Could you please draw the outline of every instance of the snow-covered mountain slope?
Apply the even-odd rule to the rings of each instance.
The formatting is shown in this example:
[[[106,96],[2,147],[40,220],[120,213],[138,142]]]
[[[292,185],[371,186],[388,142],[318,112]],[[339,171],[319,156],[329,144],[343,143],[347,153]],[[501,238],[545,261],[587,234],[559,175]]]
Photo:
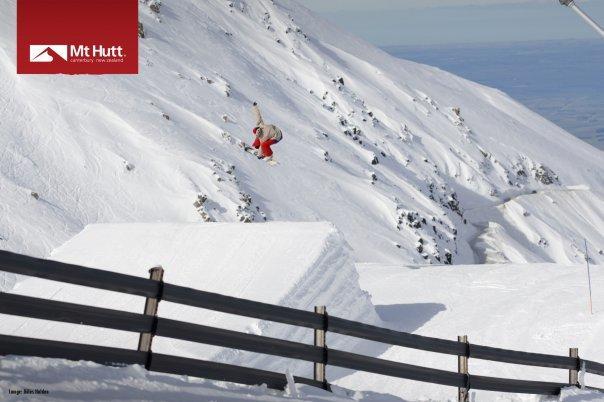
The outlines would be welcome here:
[[[358,267],[361,287],[370,293],[377,312],[388,326],[423,335],[455,340],[458,335],[467,335],[470,343],[509,349],[567,356],[569,347],[578,347],[582,358],[597,361],[604,361],[602,342],[604,338],[604,299],[600,296],[604,285],[604,266],[593,266],[591,272],[594,293],[593,316],[588,311],[588,281],[585,266],[566,266],[558,264],[515,264],[444,267],[410,267],[363,264]],[[414,400],[455,400],[455,390],[448,387],[405,381],[359,372],[336,382],[341,386],[354,389],[366,389],[368,383],[372,389]],[[470,373],[498,377],[564,382],[568,380],[568,371],[524,366],[470,359],[469,365]],[[457,371],[457,359],[450,356],[391,346],[380,358],[453,371]],[[476,401],[539,401],[537,396],[476,392]],[[586,374],[585,384],[602,388],[604,383],[603,377]],[[596,396],[593,400],[601,400],[602,396]]]
[[[332,221],[344,235],[359,261],[422,263],[469,263],[483,259],[480,238],[497,236],[497,251],[509,259],[578,262],[583,257],[572,249],[585,237],[595,251],[604,248],[596,223],[602,220],[603,202],[602,152],[586,144],[499,92],[434,68],[396,59],[327,23],[292,0],[164,0],[158,14],[151,10],[147,0],[140,1],[140,18],[146,34],[140,41],[141,74],[137,76],[17,76],[15,72],[15,0],[5,0],[0,19],[0,248],[44,256],[90,223],[158,221]],[[511,228],[507,214],[494,213],[486,217],[467,212],[502,203],[512,195],[565,189],[580,185],[587,190],[560,205],[560,214],[531,214],[530,223]],[[241,141],[250,142],[253,122],[249,106],[257,100],[267,120],[282,127],[286,138],[274,148],[280,164],[272,168],[241,149]],[[563,244],[561,250],[551,251],[536,240],[543,235],[549,244]],[[588,210],[594,213],[568,225],[574,215],[571,211]],[[488,222],[498,225],[498,234],[490,233]],[[594,254],[594,261],[604,263],[604,256]],[[537,234],[534,227],[548,228]]]
[[[144,277],[148,277],[148,269],[161,264],[165,270],[164,280],[169,283],[246,299],[312,311],[315,305],[328,305],[330,314],[372,324],[381,323],[366,292],[361,291],[356,270],[350,255],[350,248],[330,223],[284,223],[272,222],[264,224],[203,223],[191,224],[108,224],[92,225],[52,253],[51,258],[60,261]],[[0,333],[4,334],[135,349],[138,343],[138,335],[134,333],[4,315],[0,315]],[[158,312],[160,316],[183,321],[312,344],[312,330],[200,309],[162,301]],[[139,313],[144,310],[144,298],[29,277],[15,284],[13,293]],[[173,355],[223,361],[281,371],[288,369],[299,375],[311,376],[312,364],[159,337],[154,342],[154,351]],[[361,348],[369,343],[338,337],[330,340],[333,347]]]

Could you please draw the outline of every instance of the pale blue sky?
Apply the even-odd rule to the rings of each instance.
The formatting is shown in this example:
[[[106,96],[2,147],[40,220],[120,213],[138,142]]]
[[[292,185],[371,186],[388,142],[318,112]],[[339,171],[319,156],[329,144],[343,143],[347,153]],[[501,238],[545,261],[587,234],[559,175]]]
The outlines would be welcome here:
[[[460,43],[526,41],[534,40],[599,38],[596,34],[570,10],[560,5],[557,0],[362,0],[299,0],[299,1],[345,29],[354,33],[378,45],[414,45]],[[576,0],[578,4],[604,26],[604,0]]]

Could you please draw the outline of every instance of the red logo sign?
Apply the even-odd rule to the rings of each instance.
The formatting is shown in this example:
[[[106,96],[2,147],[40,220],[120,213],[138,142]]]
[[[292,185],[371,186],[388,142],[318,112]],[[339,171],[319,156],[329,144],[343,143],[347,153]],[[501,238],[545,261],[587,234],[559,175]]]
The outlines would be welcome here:
[[[18,0],[17,9],[17,74],[138,74],[138,0]]]

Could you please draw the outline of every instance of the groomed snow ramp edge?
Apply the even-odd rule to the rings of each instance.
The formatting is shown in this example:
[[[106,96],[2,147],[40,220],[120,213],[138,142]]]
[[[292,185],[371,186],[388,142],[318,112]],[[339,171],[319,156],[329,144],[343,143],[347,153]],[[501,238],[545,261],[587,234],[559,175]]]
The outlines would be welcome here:
[[[357,273],[350,255],[350,247],[331,223],[304,223],[272,222],[259,224],[217,223],[180,223],[100,224],[90,225],[51,254],[51,258],[58,261],[144,277],[148,277],[148,269],[158,265],[164,266],[164,282],[241,298],[312,311],[315,305],[326,305],[330,314],[371,324],[380,323],[368,294],[360,289]],[[163,302],[159,306],[159,316],[195,323],[308,343],[312,341],[312,331],[300,328]],[[313,365],[273,357],[161,338],[155,338],[153,351],[187,357],[207,359],[278,371],[289,370],[298,375],[309,375]],[[110,292],[98,291],[72,285],[50,282],[30,277],[14,289],[14,293],[118,309],[142,311],[142,300],[136,297],[118,298]],[[91,343],[106,346],[136,347],[136,339],[114,331],[97,332],[93,329],[41,321],[31,322],[21,327],[24,320],[1,316],[2,324],[15,328],[13,335],[38,337],[42,333],[54,340]],[[354,341],[346,340],[346,349],[357,347]],[[337,347],[341,341],[335,340],[331,346]]]

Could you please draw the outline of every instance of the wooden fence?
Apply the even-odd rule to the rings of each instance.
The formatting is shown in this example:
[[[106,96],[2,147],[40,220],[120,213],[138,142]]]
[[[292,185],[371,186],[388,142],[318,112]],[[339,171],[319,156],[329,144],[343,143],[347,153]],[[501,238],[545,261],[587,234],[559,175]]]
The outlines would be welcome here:
[[[460,400],[467,400],[469,389],[515,393],[555,395],[569,385],[579,386],[578,371],[604,376],[604,364],[578,358],[577,350],[572,348],[570,357],[508,350],[468,343],[465,337],[456,341],[423,336],[381,328],[328,315],[323,306],[312,312],[252,301],[164,283],[162,267],[150,269],[151,279],[138,277],[25,256],[0,250],[0,271],[7,272],[146,297],[145,314],[139,314],[0,292],[0,313],[47,320],[107,328],[141,334],[137,350],[96,346],[3,335],[0,335],[0,355],[19,355],[91,361],[107,365],[140,364],[153,371],[252,385],[265,384],[271,388],[283,389],[287,383],[286,376],[280,373],[226,364],[166,355],[152,352],[152,339],[156,336],[188,341],[306,361],[314,364],[314,379],[294,377],[295,382],[330,389],[324,372],[327,365],[458,388]],[[161,300],[226,313],[308,328],[315,331],[315,344],[311,345],[157,317],[157,305]],[[458,373],[391,361],[328,348],[325,342],[326,332],[331,332],[402,347],[457,356],[459,363]],[[490,377],[468,374],[468,358],[569,370],[569,383],[534,381]]]

